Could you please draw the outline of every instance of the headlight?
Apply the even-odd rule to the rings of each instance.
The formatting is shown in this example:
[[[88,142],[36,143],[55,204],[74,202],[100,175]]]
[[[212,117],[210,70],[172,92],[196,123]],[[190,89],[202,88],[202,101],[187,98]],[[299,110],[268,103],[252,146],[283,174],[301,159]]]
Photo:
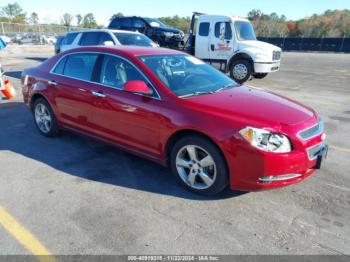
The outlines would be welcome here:
[[[264,60],[269,59],[268,55],[263,53],[257,53],[255,56],[256,60]]]
[[[270,152],[281,153],[286,153],[291,151],[291,144],[289,140],[286,136],[282,134],[272,133],[266,130],[249,127],[243,129],[239,132],[251,145],[264,151]]]
[[[168,38],[170,38],[174,36],[174,33],[170,32],[164,32],[164,36]]]

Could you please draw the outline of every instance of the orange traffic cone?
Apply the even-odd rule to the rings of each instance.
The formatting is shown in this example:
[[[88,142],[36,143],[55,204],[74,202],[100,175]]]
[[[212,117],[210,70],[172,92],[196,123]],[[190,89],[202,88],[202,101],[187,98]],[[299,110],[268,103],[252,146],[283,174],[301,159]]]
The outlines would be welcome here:
[[[16,93],[16,92],[13,86],[12,86],[10,81],[9,80],[5,80],[4,83],[4,89],[1,90],[1,91],[6,98],[10,100],[11,99],[15,97]]]

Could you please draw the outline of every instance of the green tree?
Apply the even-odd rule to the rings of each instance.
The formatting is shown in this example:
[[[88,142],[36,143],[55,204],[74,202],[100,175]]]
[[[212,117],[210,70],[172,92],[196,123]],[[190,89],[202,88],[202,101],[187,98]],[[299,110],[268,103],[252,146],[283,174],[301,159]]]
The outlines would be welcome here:
[[[83,18],[81,14],[77,14],[76,17],[77,22],[77,26],[80,26]]]
[[[16,23],[25,23],[26,18],[26,14],[17,2],[13,3],[10,3],[6,5],[6,6],[2,8],[2,12],[9,20],[10,21]]]
[[[179,29],[187,33],[188,33],[190,25],[191,19],[190,17],[179,17],[177,14],[176,16],[170,17],[163,17],[159,18],[161,21],[171,27]]]
[[[30,23],[35,25],[38,24],[39,20],[39,17],[37,13],[36,12],[32,12],[29,19]]]
[[[110,19],[108,20],[111,21],[116,18],[123,17],[124,17],[123,13],[119,12],[117,13],[112,15]]]
[[[65,13],[64,15],[63,13],[61,20],[61,24],[67,27],[70,27],[74,18],[73,15],[69,14],[70,13]]]
[[[85,28],[97,28],[98,26],[95,19],[93,14],[91,13],[86,14],[83,18],[82,22],[82,26]]]

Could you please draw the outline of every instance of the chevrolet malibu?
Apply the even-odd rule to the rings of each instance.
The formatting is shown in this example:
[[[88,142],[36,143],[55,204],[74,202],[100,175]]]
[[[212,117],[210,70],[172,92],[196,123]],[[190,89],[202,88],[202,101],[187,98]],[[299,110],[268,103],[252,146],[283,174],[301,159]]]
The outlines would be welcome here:
[[[319,169],[327,150],[323,122],[314,110],[299,103],[267,91],[238,84],[222,73],[192,56],[177,51],[158,48],[114,47],[86,47],[65,52],[49,59],[38,66],[23,71],[22,82],[24,101],[33,114],[35,123],[40,133],[47,137],[57,136],[61,130],[68,130],[98,139],[132,153],[169,167],[181,183],[190,190],[202,194],[217,194],[228,186],[233,190],[254,191],[270,189],[289,185],[302,181]]]

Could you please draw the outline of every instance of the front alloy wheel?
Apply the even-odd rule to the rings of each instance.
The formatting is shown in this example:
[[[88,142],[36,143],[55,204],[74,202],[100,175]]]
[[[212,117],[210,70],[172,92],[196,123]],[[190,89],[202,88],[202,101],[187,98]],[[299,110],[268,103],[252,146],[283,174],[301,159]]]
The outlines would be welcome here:
[[[197,136],[188,136],[180,139],[174,146],[171,153],[171,167],[173,172],[181,183],[188,189],[196,193],[207,195],[212,195],[220,192],[228,185],[228,173],[225,160],[221,152],[216,145],[207,139]]]
[[[176,167],[181,179],[189,186],[195,189],[201,190],[206,189],[212,186],[216,178],[217,172],[215,163],[213,157],[201,147],[194,145],[187,145],[182,148],[178,153],[176,159]]]

